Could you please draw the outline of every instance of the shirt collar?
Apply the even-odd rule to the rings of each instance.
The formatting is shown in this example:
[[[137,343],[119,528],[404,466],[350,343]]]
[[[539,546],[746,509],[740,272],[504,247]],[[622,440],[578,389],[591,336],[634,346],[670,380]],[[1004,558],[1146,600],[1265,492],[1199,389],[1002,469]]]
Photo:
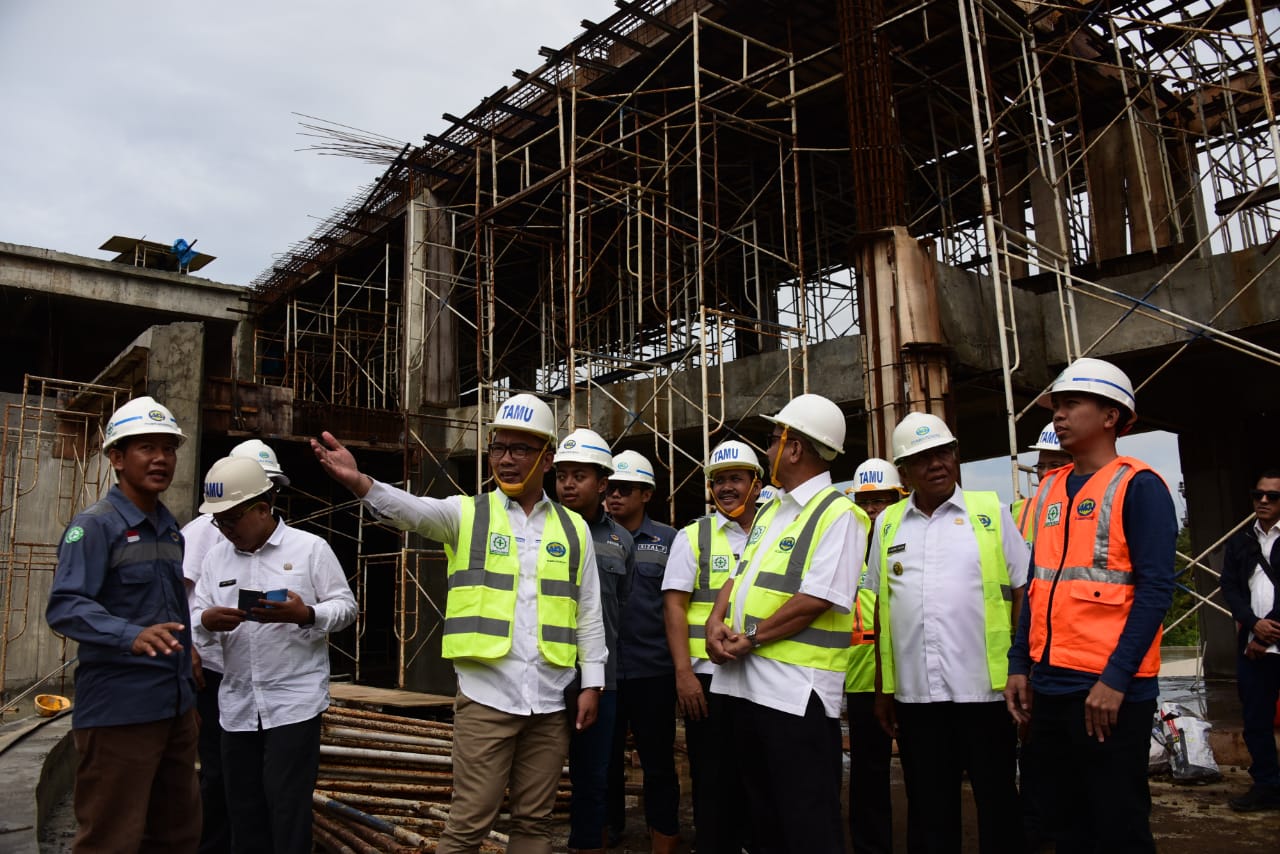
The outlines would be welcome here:
[[[939,510],[949,505],[954,507],[962,513],[967,513],[967,507],[963,498],[963,490],[958,484],[950,497],[940,504],[938,508],[934,511],[935,516]],[[926,515],[917,505],[915,499],[917,494],[913,491],[911,494],[908,506],[909,510],[922,516]]]
[[[152,517],[150,517],[129,499],[117,484],[113,484],[107,494],[107,499],[121,515],[129,527],[135,527],[145,521],[152,522]],[[155,521],[159,523],[158,533],[171,529],[177,530],[178,526],[176,520],[162,502],[157,502]]]
[[[1269,531],[1263,531],[1259,521],[1255,519],[1253,526],[1253,530],[1256,536],[1261,540],[1270,537],[1275,536],[1276,532],[1280,530],[1280,522],[1273,526]]]
[[[832,485],[832,479],[829,471],[825,471],[814,476],[783,494],[782,500],[790,499],[803,507],[822,490]]]

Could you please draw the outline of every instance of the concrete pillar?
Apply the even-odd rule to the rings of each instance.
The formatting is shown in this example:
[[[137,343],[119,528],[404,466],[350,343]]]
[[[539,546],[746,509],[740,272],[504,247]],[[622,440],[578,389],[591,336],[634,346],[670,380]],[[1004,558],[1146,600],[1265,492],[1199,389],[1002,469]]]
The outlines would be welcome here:
[[[442,202],[430,191],[422,190],[409,205],[406,217],[406,267],[403,323],[404,407],[409,413],[421,412],[424,405],[443,407],[457,406],[459,393],[457,315],[448,308],[456,280],[456,261],[448,213]]]
[[[204,323],[183,322],[153,327],[147,365],[147,392],[170,410],[188,439],[179,453],[173,482],[162,498],[165,504],[181,523],[185,524],[195,514],[203,473],[200,469],[200,446],[202,430],[202,412],[201,403],[204,387]]]

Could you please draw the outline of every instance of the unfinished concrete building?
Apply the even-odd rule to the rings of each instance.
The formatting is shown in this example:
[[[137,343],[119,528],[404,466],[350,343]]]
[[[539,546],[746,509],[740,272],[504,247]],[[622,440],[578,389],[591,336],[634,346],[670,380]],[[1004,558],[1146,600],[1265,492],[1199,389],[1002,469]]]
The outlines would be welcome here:
[[[1140,429],[1162,428],[1179,434],[1198,578],[1181,579],[1201,596],[1211,671],[1230,668],[1230,622],[1221,616],[1209,549],[1246,517],[1245,483],[1270,452],[1257,438],[1278,426],[1262,376],[1278,365],[1277,233],[1276,12],[1250,0],[1119,0],[1112,2],[817,0],[618,0],[616,13],[584,31],[464,114],[423,118],[423,145],[389,149],[383,139],[335,129],[320,148],[386,162],[384,174],[254,283],[238,348],[229,339],[203,395],[201,465],[249,435],[271,440],[296,471],[293,517],[325,531],[354,574],[363,617],[345,650],[359,679],[448,691],[453,676],[438,658],[444,558],[434,545],[375,526],[306,463],[305,439],[326,428],[344,439],[374,476],[437,496],[477,488],[486,476],[477,450],[496,401],[525,390],[552,400],[563,428],[587,426],[656,460],[667,516],[680,523],[702,512],[705,500],[698,464],[725,437],[761,443],[764,415],[804,389],[835,398],[850,419],[843,476],[868,453],[884,454],[891,425],[911,408],[935,411],[956,426],[965,459],[1007,456],[1014,489],[1028,489],[1015,457],[1046,420],[1032,402],[1065,362],[1086,353],[1116,360],[1140,385]]]

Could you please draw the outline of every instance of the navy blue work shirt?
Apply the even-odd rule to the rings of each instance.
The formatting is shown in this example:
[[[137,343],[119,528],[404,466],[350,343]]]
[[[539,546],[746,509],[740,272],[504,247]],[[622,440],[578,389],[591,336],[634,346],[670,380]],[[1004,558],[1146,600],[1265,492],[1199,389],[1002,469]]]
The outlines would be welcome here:
[[[77,729],[151,722],[181,715],[194,705],[195,687],[192,672],[190,619],[182,572],[183,541],[177,521],[161,503],[151,516],[140,509],[115,485],[104,498],[74,517],[58,546],[58,563],[46,611],[49,627],[79,643],[73,727]],[[168,655],[134,655],[131,650],[134,640],[148,625],[176,622],[185,628],[176,634],[183,649]]]
[[[646,514],[638,528],[631,533],[635,544],[635,574],[629,596],[623,608],[619,634],[618,679],[644,678],[674,674],[674,666],[666,636],[662,584],[671,545],[677,533],[674,528],[651,519]]]
[[[630,533],[601,509],[595,521],[588,522],[588,527],[594,542],[600,586],[601,607],[608,653],[605,670],[605,690],[614,690],[616,686],[618,663],[618,639],[621,610],[628,600],[635,572],[634,542]]]

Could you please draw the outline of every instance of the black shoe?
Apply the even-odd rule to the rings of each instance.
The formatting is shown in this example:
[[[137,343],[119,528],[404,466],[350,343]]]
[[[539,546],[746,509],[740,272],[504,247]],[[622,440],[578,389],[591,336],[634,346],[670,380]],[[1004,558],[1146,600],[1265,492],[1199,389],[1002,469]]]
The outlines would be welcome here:
[[[1228,800],[1228,806],[1235,811],[1246,812],[1269,810],[1280,810],[1280,786],[1266,786],[1255,784],[1244,795]]]

